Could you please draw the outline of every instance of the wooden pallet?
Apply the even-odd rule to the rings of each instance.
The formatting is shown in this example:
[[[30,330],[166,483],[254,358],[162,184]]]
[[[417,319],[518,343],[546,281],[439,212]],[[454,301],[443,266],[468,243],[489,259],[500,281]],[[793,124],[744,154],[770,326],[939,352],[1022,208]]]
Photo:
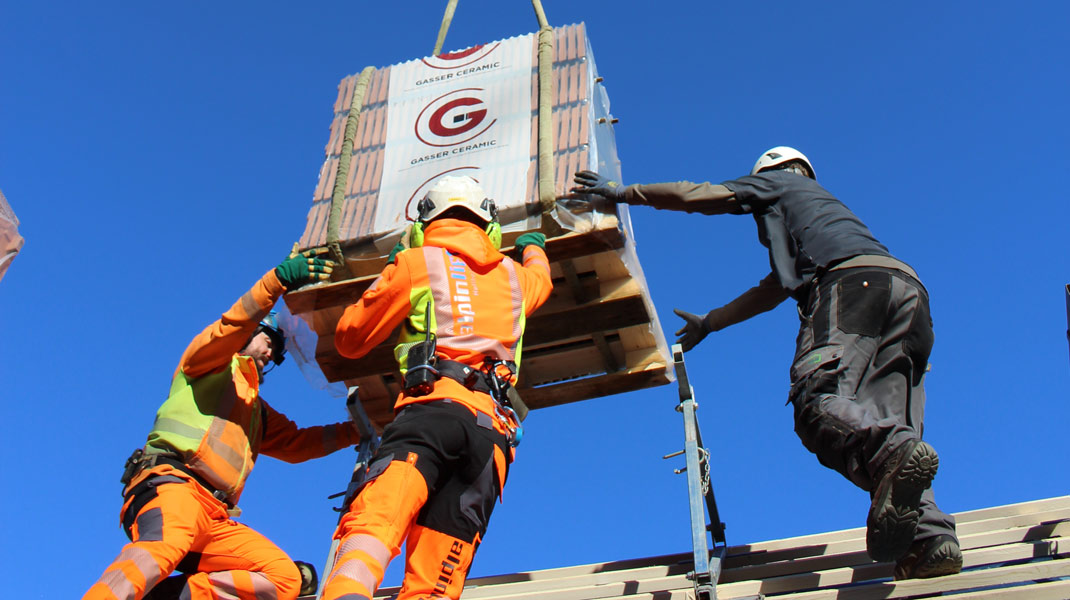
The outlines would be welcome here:
[[[956,575],[930,579],[891,581],[893,564],[872,562],[865,553],[865,528],[861,528],[732,547],[728,548],[724,571],[716,590],[718,600],[764,597],[787,600],[853,600],[902,599],[938,596],[959,600],[988,599],[1022,599],[1037,600],[1070,598],[1070,541],[1070,496],[1049,499],[955,514],[964,556],[964,571]],[[691,568],[691,553],[470,579],[461,600],[617,600],[626,598],[648,600],[694,600],[691,581],[686,577]],[[382,588],[375,598],[388,598],[398,593],[398,588]]]
[[[626,241],[614,218],[606,218],[602,228],[585,233],[572,232],[546,241],[555,288],[549,300],[526,321],[519,392],[532,410],[669,383],[671,363],[659,348],[652,324],[652,304],[641,280],[632,276],[620,255]],[[397,368],[393,353],[397,332],[363,358],[354,360],[340,356],[334,346],[334,330],[346,306],[356,301],[378,276],[378,271],[348,280],[304,288],[283,296],[292,314],[305,316],[318,336],[315,358],[328,381],[359,386],[361,403],[376,427],[381,428],[393,419],[393,404],[400,390]]]

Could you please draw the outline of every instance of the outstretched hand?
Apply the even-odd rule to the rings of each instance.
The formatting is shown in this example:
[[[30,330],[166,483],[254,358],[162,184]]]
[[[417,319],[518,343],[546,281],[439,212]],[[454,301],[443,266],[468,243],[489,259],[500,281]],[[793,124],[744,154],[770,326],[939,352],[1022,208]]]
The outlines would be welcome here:
[[[571,188],[569,198],[583,200],[579,195],[597,195],[613,202],[623,202],[624,188],[619,182],[610,179],[590,170],[575,172],[574,179],[575,187]]]
[[[300,252],[292,251],[290,255],[276,267],[275,272],[277,277],[287,290],[294,290],[308,283],[329,280],[335,264],[332,260],[317,257],[328,253],[328,248],[314,248]]]
[[[676,343],[681,345],[684,352],[688,351],[697,345],[710,333],[711,329],[704,316],[694,314],[678,309],[674,309],[674,313],[684,319],[685,323],[683,327],[676,331],[675,335],[680,336],[677,340]]]

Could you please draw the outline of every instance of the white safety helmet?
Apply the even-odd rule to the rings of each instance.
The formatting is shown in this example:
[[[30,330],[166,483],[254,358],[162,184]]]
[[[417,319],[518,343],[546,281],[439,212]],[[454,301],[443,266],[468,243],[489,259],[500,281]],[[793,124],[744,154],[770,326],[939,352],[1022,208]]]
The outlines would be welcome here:
[[[774,168],[785,163],[793,161],[799,161],[803,163],[809,171],[811,178],[816,179],[816,174],[811,163],[804,154],[793,148],[785,146],[779,146],[768,150],[762,154],[756,162],[751,172],[751,175]]]
[[[445,176],[437,181],[418,204],[418,217],[421,222],[427,223],[451,208],[456,207],[461,207],[467,210],[480,219],[488,223],[497,222],[497,210],[494,201],[488,197],[482,187],[472,178],[468,176]]]

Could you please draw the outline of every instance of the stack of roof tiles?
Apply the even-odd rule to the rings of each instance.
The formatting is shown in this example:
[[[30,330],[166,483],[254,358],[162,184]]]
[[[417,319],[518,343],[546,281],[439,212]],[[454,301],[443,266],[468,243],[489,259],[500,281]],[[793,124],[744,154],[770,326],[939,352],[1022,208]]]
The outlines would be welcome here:
[[[588,78],[588,49],[584,26],[580,24],[554,28],[553,91],[553,123],[555,190],[567,190],[573,172],[591,167],[588,154],[591,141]],[[369,82],[352,153],[352,164],[347,183],[340,227],[340,236],[344,246],[382,232],[373,231],[373,227],[383,166],[387,132],[388,88],[391,66],[375,70]],[[358,76],[353,74],[340,82],[324,162],[308,216],[306,229],[299,242],[303,249],[325,244],[328,218],[348,114]],[[530,203],[537,204],[537,165],[538,91],[535,48],[533,47],[532,63],[531,166],[528,170],[527,197]]]
[[[529,408],[537,409],[664,384],[673,380],[667,346],[637,257],[626,205],[613,212],[568,212],[560,205],[556,213],[566,233],[547,240],[546,247],[555,288],[550,300],[528,319],[518,389]],[[406,105],[403,70],[417,61],[374,70],[369,79],[354,144],[339,228],[340,242],[351,279],[299,289],[284,296],[290,311],[310,324],[314,347],[301,347],[298,355],[314,359],[327,381],[358,387],[361,404],[378,429],[393,420],[393,404],[400,391],[393,336],[360,360],[340,357],[333,343],[334,330],[345,306],[356,301],[384,267],[386,250],[393,246],[401,232],[374,230],[412,217],[413,198],[400,198],[384,173],[395,156],[405,156],[414,131],[409,120],[388,134],[389,111],[402,120]],[[573,172],[590,168],[619,179],[620,175],[607,95],[597,73],[583,24],[554,28],[553,89],[553,156],[556,194],[568,190]],[[519,51],[522,67],[501,76],[512,83],[531,80],[530,127],[526,91],[509,100],[524,99],[516,121],[522,140],[517,165],[526,166],[526,187],[514,186],[516,205],[499,201],[500,216],[504,206],[515,206],[508,218],[503,216],[505,252],[522,230],[538,228],[541,222],[537,180],[538,82],[536,36],[532,36],[529,69],[526,48]],[[357,84],[357,75],[340,82],[324,163],[300,246],[313,247],[327,243],[326,232],[347,118]],[[390,176],[398,180],[420,182],[407,167]],[[436,84],[436,93],[452,94],[447,84]],[[475,49],[450,54],[450,61]],[[487,154],[518,146],[505,144]],[[485,45],[492,51],[499,43]]]

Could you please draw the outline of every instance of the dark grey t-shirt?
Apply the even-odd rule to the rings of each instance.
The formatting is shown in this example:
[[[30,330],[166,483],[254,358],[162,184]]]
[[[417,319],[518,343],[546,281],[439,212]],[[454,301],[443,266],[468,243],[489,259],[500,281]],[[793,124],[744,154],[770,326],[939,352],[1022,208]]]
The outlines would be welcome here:
[[[758,227],[759,241],[768,248],[772,270],[782,286],[797,297],[812,279],[816,271],[851,257],[861,255],[891,256],[887,248],[877,241],[867,227],[841,202],[812,179],[791,172],[775,170],[726,181],[722,184],[734,193],[744,212],[753,214]]]

